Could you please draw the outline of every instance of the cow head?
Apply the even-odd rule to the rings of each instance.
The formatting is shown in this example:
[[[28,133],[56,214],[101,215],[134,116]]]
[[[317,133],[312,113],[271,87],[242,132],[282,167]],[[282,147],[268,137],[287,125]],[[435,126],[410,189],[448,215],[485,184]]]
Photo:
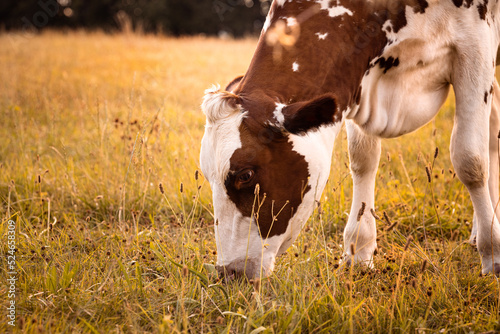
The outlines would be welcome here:
[[[202,141],[200,158],[201,169],[211,186],[213,197],[218,270],[227,276],[244,275],[250,278],[267,276],[272,272],[276,256],[284,252],[290,246],[313,211],[315,203],[320,197],[329,175],[334,138],[340,130],[342,116],[332,95],[324,95],[309,101],[299,102],[287,105],[277,103],[263,93],[256,96],[239,96],[227,91],[215,88],[206,92],[202,106],[206,119],[205,133]]]

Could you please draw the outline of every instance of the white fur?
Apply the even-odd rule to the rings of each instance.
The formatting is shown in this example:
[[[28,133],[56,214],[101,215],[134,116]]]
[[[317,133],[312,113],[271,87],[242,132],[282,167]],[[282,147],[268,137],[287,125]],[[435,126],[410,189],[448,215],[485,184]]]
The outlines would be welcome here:
[[[299,70],[300,65],[296,62],[295,61],[292,65],[292,68],[293,72],[298,72]]]
[[[350,10],[342,6],[338,5],[334,5],[330,7],[331,0],[316,0],[316,3],[319,3],[321,6],[321,10],[327,10],[330,17],[335,17],[340,16],[346,14],[350,16],[354,13]]]
[[[317,35],[319,40],[325,40],[328,35],[328,33],[323,33],[317,32],[316,35]]]
[[[285,120],[284,116],[282,112],[283,108],[287,105],[284,104],[278,103],[276,104],[276,108],[273,113],[273,114],[279,125],[283,125]]]

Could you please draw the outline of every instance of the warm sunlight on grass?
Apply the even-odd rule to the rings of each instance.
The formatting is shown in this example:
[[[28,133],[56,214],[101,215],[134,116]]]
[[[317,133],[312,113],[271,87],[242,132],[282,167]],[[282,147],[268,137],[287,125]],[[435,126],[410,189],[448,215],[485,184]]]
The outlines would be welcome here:
[[[233,41],[199,38],[172,39],[159,37],[75,32],[71,33],[46,33],[38,36],[0,35],[0,185],[2,249],[6,255],[8,220],[16,221],[17,271],[17,332],[180,333],[335,333],[440,332],[463,333],[499,330],[498,280],[491,276],[481,277],[478,253],[466,243],[471,229],[472,207],[466,190],[455,177],[448,150],[454,107],[451,98],[435,120],[413,135],[384,141],[376,194],[379,235],[379,248],[374,270],[359,268],[347,271],[337,267],[342,252],[341,239],[351,200],[351,184],[344,131],[337,140],[330,180],[320,205],[295,244],[278,260],[275,272],[270,278],[252,285],[247,282],[221,283],[211,271],[216,257],[209,185],[197,171],[200,141],[203,134],[204,116],[198,108],[205,89],[216,83],[223,85],[247,69],[257,41],[253,39]],[[0,333],[13,329],[6,322],[7,299],[1,298]],[[7,294],[7,263],[2,260],[0,294]],[[432,169],[429,183],[426,166]],[[436,146],[440,152],[434,160]]]

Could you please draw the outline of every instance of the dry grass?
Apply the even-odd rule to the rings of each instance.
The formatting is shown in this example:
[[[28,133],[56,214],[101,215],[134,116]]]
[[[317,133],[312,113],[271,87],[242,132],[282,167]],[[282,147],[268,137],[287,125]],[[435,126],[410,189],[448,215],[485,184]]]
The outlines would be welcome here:
[[[500,330],[498,279],[491,276],[481,277],[478,253],[464,242],[469,236],[473,211],[466,191],[455,176],[448,156],[453,110],[453,103],[447,103],[436,120],[415,134],[384,142],[376,196],[379,221],[379,251],[373,272],[358,268],[346,271],[337,268],[341,250],[341,233],[347,219],[351,193],[345,134],[341,133],[337,141],[330,180],[320,209],[316,211],[296,243],[278,260],[275,274],[255,286],[241,281],[223,285],[214,277],[209,264],[215,261],[209,186],[202,176],[195,180],[204,118],[198,107],[204,89],[216,82],[223,84],[246,70],[255,46],[256,40],[226,41],[198,38],[179,39],[79,33],[48,33],[27,39],[17,35],[0,35],[0,172],[1,234],[6,241],[7,220],[17,221],[17,317],[15,331],[31,333],[44,332],[264,333],[367,332],[467,333]],[[10,331],[6,317],[7,299],[1,298],[0,332]],[[0,295],[5,294],[7,265],[3,256]],[[7,255],[7,246],[2,239],[3,251]],[[435,147],[441,152],[434,160]]]

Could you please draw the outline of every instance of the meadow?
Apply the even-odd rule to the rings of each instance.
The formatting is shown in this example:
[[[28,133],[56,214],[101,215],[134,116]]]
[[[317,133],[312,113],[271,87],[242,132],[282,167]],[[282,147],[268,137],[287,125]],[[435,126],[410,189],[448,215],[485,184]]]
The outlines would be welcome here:
[[[0,287],[0,332],[30,333],[454,333],[493,333],[500,330],[500,292],[498,279],[491,275],[481,276],[478,252],[468,244],[473,211],[468,193],[455,176],[448,150],[454,111],[452,95],[435,120],[417,132],[398,139],[384,140],[376,190],[379,243],[374,269],[338,267],[342,251],[342,233],[350,208],[352,184],[348,166],[345,130],[337,137],[330,179],[319,206],[293,246],[278,259],[273,275],[261,281],[220,282],[212,270],[216,259],[210,187],[199,170],[199,150],[205,119],[199,107],[205,89],[216,83],[223,85],[246,70],[256,45],[256,39],[220,40],[202,37],[175,39],[165,37],[77,32],[48,32],[38,35],[0,34],[0,243],[2,251]],[[9,221],[14,221],[16,233],[15,327],[8,324],[9,290],[8,239]]]

